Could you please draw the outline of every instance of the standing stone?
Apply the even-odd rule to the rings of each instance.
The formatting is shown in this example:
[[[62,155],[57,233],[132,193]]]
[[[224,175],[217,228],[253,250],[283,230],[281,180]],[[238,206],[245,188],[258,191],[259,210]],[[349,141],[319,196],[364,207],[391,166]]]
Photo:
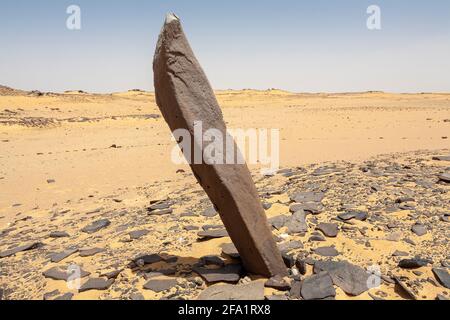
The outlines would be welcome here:
[[[199,130],[198,123],[201,122],[200,132],[197,137],[201,136],[210,129],[221,133],[224,140],[227,138],[226,127],[221,110],[207,78],[193,52],[183,31],[179,18],[172,14],[168,14],[159,38],[154,59],[154,80],[156,101],[166,121],[173,133],[180,128],[189,131],[191,157],[187,156],[188,150],[183,150],[196,178],[207,194],[224,223],[231,238],[240,254],[245,267],[250,272],[265,276],[286,275],[287,271],[272,235],[260,200],[249,170],[246,164],[219,164],[227,162],[226,152],[216,149],[216,157],[213,162],[202,153],[209,144],[201,139],[193,139],[194,133]],[[234,150],[238,150],[233,141]]]

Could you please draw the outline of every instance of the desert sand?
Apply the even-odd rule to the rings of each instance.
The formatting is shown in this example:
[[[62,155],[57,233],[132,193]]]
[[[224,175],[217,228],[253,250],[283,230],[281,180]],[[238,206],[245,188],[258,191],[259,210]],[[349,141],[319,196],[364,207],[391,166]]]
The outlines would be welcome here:
[[[211,285],[194,270],[200,263],[218,265],[237,261],[221,251],[221,245],[231,242],[223,233],[220,218],[209,210],[210,202],[191,174],[188,166],[177,166],[169,160],[174,145],[167,125],[159,113],[153,93],[136,90],[123,93],[93,94],[76,91],[60,94],[23,91],[0,87],[0,257],[0,295],[5,299],[53,299],[58,297],[80,299],[195,299]],[[276,299],[295,298],[295,283],[312,276],[315,262],[322,260],[347,261],[363,269],[376,265],[380,267],[382,282],[378,287],[353,296],[334,283],[336,299],[431,299],[449,297],[450,291],[435,274],[437,269],[446,271],[449,264],[449,243],[450,185],[441,176],[450,170],[450,162],[444,156],[450,156],[450,93],[394,94],[378,92],[332,94],[298,94],[277,90],[216,91],[228,128],[280,128],[280,158],[282,171],[272,177],[261,176],[258,165],[250,166],[274,234],[280,245],[297,263],[296,270],[305,265],[305,275],[296,274],[290,279],[291,293],[266,287],[263,295]],[[56,280],[44,273],[55,266],[66,270],[68,265],[76,265],[90,273],[81,280],[103,279],[93,287],[101,290],[72,291],[63,280]],[[286,220],[292,218],[292,207],[295,203],[306,206],[306,231],[292,233]],[[330,237],[320,231],[322,222],[338,227],[338,235]],[[408,258],[422,258],[416,268],[398,267],[399,261]],[[233,283],[266,282],[251,275],[240,274]],[[301,202],[301,192],[320,194],[320,200]],[[199,239],[201,230],[218,230],[211,239]],[[84,228],[99,220],[100,227],[88,232]],[[14,254],[5,254],[10,249],[33,244]],[[65,252],[61,261],[52,254]],[[337,216],[349,212],[348,221]],[[148,261],[136,257],[153,254]],[[99,248],[98,252],[85,253],[86,249]],[[154,203],[162,205],[152,211]]]

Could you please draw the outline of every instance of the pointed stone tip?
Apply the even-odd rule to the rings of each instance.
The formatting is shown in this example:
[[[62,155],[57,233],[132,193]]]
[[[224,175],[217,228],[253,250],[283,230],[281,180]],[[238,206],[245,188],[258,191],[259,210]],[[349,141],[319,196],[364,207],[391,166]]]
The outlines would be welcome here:
[[[179,17],[175,14],[173,13],[168,13],[166,16],[165,24],[169,24],[174,21],[179,21]]]

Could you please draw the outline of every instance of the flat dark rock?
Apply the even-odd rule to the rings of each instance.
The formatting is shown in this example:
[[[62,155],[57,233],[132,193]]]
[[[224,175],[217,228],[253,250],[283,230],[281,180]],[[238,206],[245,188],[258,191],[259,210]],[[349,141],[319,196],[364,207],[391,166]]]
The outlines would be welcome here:
[[[215,207],[211,207],[207,208],[207,209],[203,211],[201,215],[205,217],[214,217],[218,215],[218,212],[213,208]]]
[[[134,230],[136,231],[131,231],[129,234],[130,238],[134,240],[140,239],[142,237],[146,235],[151,231],[148,230]]]
[[[392,255],[392,256],[397,257],[404,257],[410,255],[406,252],[396,250]]]
[[[55,298],[54,297],[54,301],[67,301],[72,300],[72,299],[74,295],[73,293],[69,292],[67,293],[66,293],[62,295]]]
[[[99,248],[88,248],[84,249],[80,249],[79,251],[79,255],[82,257],[88,257],[93,256],[99,253],[105,252],[106,250],[107,249]]]
[[[173,213],[173,209],[169,208],[167,209],[157,210],[149,212],[149,215],[152,216],[162,216],[166,215],[171,214]]]
[[[193,271],[197,273],[206,281],[210,284],[221,282],[237,283],[240,279],[243,269],[240,264],[231,264],[220,268],[210,269],[204,267],[198,266],[194,266]]]
[[[306,233],[308,230],[308,226],[306,220],[306,213],[302,210],[300,210],[293,213],[292,217],[288,219],[285,225],[288,229],[288,234],[299,234]]]
[[[0,258],[3,258],[11,256],[16,254],[20,252],[32,250],[39,248],[43,246],[43,244],[39,242],[34,242],[36,243],[31,243],[26,245],[20,246],[0,252]]]
[[[273,226],[272,227],[278,230],[279,230],[284,227],[287,221],[291,218],[285,215],[280,215],[269,219],[268,220],[269,224]]]
[[[320,202],[324,199],[325,195],[324,193],[320,192],[297,192],[290,196],[291,201],[298,203],[318,202]]]
[[[266,281],[265,283],[265,287],[272,288],[281,291],[286,291],[290,290],[291,286],[288,282],[283,279],[283,277],[279,276],[275,276]]]
[[[321,256],[328,257],[334,257],[339,255],[339,253],[335,248],[331,247],[321,247],[314,249],[314,253]]]
[[[331,261],[317,261],[314,265],[314,272],[317,273],[324,271],[328,272],[332,279],[333,283],[341,288],[346,293],[353,296],[357,296],[368,290],[367,280],[368,280],[370,275],[363,269],[350,263],[346,261],[341,261],[337,262]]]
[[[158,254],[152,254],[148,255],[143,255],[135,258],[133,261],[136,265],[141,266],[157,263],[163,261],[163,258]]]
[[[334,223],[320,223],[317,227],[317,229],[321,231],[325,236],[333,238],[338,236],[339,230],[338,225]]]
[[[402,293],[409,299],[413,300],[417,300],[417,298],[413,292],[397,277],[395,275],[393,278],[395,282],[396,288],[396,290],[401,292]]]
[[[278,244],[278,247],[281,252],[283,252],[287,253],[291,251],[299,249],[303,249],[304,247],[303,243],[300,241],[294,240],[296,241],[291,241],[285,242],[281,244]]]
[[[331,276],[326,272],[322,272],[318,274],[316,274],[306,278],[303,282],[301,288],[301,293],[302,297],[306,300],[319,300],[331,297],[335,297],[336,293],[332,280]]]
[[[79,292],[83,292],[93,290],[107,290],[113,284],[115,280],[113,279],[96,278],[92,278],[87,281],[80,287]]]
[[[78,252],[78,249],[76,248],[72,248],[74,249],[68,249],[62,252],[56,253],[51,254],[50,257],[51,262],[56,263],[60,262],[61,261]]]
[[[423,235],[427,234],[427,230],[426,226],[425,226],[421,224],[415,224],[411,229],[412,232],[416,234],[416,235],[420,237],[421,236],[425,236]]]
[[[229,236],[227,231],[224,229],[215,229],[217,230],[212,230],[202,231],[198,232],[198,237],[203,240],[213,239],[218,238],[228,237]]]
[[[442,285],[448,289],[450,289],[450,276],[447,270],[440,268],[433,268],[432,270],[436,278]]]
[[[255,281],[245,285],[217,285],[211,286],[205,290],[199,295],[198,300],[211,300],[215,301],[234,300],[261,301],[265,299],[264,292],[264,282],[259,281]]]
[[[239,253],[234,245],[235,244],[229,243],[225,244],[224,243],[221,247],[222,249],[222,253],[234,259],[236,259],[240,257]]]
[[[422,267],[427,266],[430,262],[430,261],[426,259],[417,258],[413,258],[411,259],[404,259],[399,262],[398,265],[400,268],[409,269],[413,269]]]
[[[450,183],[450,173],[444,173],[440,175],[439,176],[440,181],[442,181],[446,183]]]
[[[51,238],[59,238],[70,237],[70,236],[67,232],[63,231],[53,231],[55,232],[51,232],[49,236]]]
[[[95,233],[104,228],[108,227],[111,223],[108,219],[103,219],[96,221],[89,225],[83,228],[82,231],[83,232],[90,234]]]
[[[291,285],[291,290],[290,288],[289,296],[293,299],[301,299],[302,297],[301,295],[302,281],[293,281]]]
[[[49,278],[55,280],[60,280],[67,281],[71,274],[68,269],[65,269],[57,266],[43,272],[43,274],[45,278]],[[90,272],[85,271],[82,269],[80,269],[80,277],[83,278],[90,275]]]
[[[159,202],[161,203],[156,203],[150,206],[147,210],[150,212],[156,211],[159,210],[165,210],[170,208],[171,204],[168,202]]]
[[[450,156],[436,156],[432,158],[433,160],[440,161],[450,161]]]
[[[158,293],[161,292],[169,290],[174,287],[178,285],[178,283],[176,279],[153,279],[148,281],[148,282],[144,284],[144,289],[153,291]]]

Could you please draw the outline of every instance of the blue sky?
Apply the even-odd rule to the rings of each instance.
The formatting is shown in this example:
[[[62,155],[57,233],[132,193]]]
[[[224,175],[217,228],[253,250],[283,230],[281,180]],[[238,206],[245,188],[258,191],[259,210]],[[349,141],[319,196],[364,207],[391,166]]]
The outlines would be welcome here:
[[[413,0],[318,0],[312,1],[290,0],[188,0],[1,0],[0,5],[0,84],[28,90],[59,91],[80,89],[92,92],[122,91],[134,88],[153,90],[152,59],[157,38],[166,12],[174,12],[181,17],[185,31],[197,56],[209,77],[213,87],[219,89],[266,88],[280,88],[297,92],[333,92],[379,90],[395,92],[411,92],[450,91],[450,0],[417,1]],[[66,8],[72,4],[80,5],[82,28],[79,32],[66,29]],[[381,9],[381,30],[373,31],[366,29],[367,6],[377,4]]]

